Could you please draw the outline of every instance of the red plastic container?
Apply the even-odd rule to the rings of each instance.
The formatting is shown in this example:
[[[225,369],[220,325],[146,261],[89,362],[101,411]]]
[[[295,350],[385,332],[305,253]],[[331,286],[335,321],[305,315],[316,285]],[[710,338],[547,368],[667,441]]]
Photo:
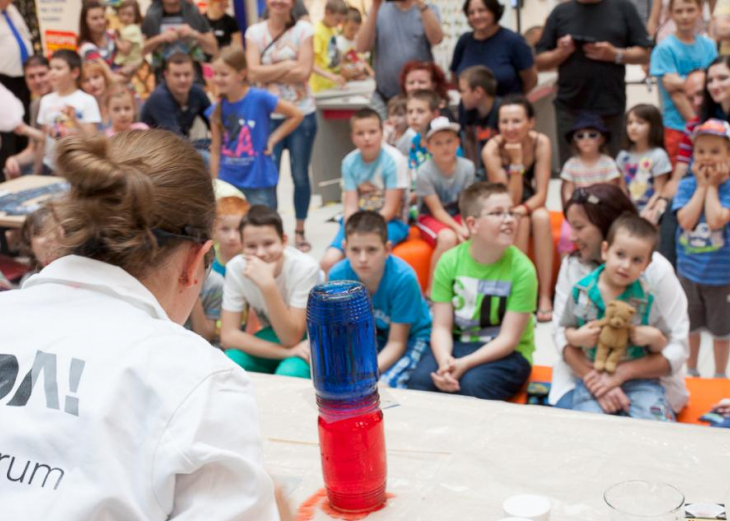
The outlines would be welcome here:
[[[318,423],[323,474],[328,498],[332,507],[343,512],[357,513],[374,511],[382,507],[385,502],[387,468],[383,419],[383,414],[379,407],[379,399],[376,392],[374,397],[368,398],[366,403],[359,407],[350,406],[344,409],[324,400],[319,400],[320,412]]]

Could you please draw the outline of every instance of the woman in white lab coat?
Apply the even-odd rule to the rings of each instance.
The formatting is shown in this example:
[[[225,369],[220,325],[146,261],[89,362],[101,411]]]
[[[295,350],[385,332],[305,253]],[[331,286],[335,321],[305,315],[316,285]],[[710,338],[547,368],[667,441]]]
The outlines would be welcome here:
[[[124,132],[108,140],[103,137],[70,137],[58,146],[58,169],[71,186],[68,196],[53,204],[54,226],[49,232],[57,242],[58,259],[27,281],[22,290],[0,293],[0,510],[3,519],[154,520],[278,520],[272,482],[264,471],[256,406],[249,378],[220,352],[180,325],[188,318],[212,260],[210,236],[215,210],[212,182],[201,159],[194,149],[171,133],[159,130]]]

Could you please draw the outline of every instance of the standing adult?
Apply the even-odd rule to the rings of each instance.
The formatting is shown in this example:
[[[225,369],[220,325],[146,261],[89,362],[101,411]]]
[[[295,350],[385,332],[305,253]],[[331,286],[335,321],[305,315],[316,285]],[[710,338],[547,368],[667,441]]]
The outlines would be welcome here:
[[[211,104],[210,100],[202,87],[194,83],[194,68],[192,59],[188,54],[178,53],[170,56],[164,66],[164,82],[158,85],[142,107],[140,120],[152,128],[159,128],[168,130],[182,137],[189,138],[191,129],[197,117],[201,117],[208,124],[205,112]]]
[[[265,472],[255,399],[249,377],[203,339],[182,327],[192,310],[212,260],[212,228],[215,218],[215,199],[208,171],[192,147],[167,131],[122,132],[109,140],[100,135],[68,138],[59,142],[57,168],[71,186],[67,196],[54,204],[57,259],[26,282],[23,289],[0,294],[3,355],[3,395],[18,387],[1,411],[3,452],[14,455],[15,479],[28,483],[3,496],[3,513],[10,519],[84,519],[105,518],[164,520],[203,519],[265,521],[278,519],[271,480]],[[46,384],[32,385],[29,375],[38,373]]]
[[[0,50],[0,83],[16,96],[23,104],[27,116],[31,99],[30,92],[24,79],[23,65],[29,56],[33,55],[33,50],[30,32],[20,13],[10,0],[0,0]],[[0,151],[0,164],[4,164],[8,157],[19,152],[25,148],[27,144],[26,139],[11,133],[0,133],[1,146]],[[26,122],[30,121],[26,117]]]
[[[106,6],[95,0],[88,0],[82,4],[79,22],[79,34],[77,40],[79,54],[84,61],[99,60],[103,61],[111,71],[114,64],[117,50],[114,35],[111,31],[107,31]]]
[[[519,218],[514,244],[524,252],[528,253],[530,236],[534,238],[534,255],[537,273],[539,294],[537,317],[538,322],[549,322],[552,318],[552,282],[554,247],[549,214],[546,205],[551,171],[551,145],[548,137],[534,130],[535,112],[531,103],[523,95],[513,95],[505,98],[498,107],[498,122],[499,134],[488,141],[481,154],[488,181],[507,184],[514,206],[513,211]]]
[[[295,236],[295,246],[305,253],[312,248],[305,235],[305,224],[311,199],[311,186],[309,174],[312,152],[317,130],[316,107],[309,85],[309,77],[312,72],[314,60],[313,38],[314,30],[309,21],[301,20],[295,21],[293,13],[293,0],[267,0],[269,18],[248,28],[245,34],[249,79],[265,88],[271,93],[295,105],[305,116],[299,127],[278,143],[274,149],[275,161],[280,169],[284,148],[289,151],[290,164],[294,185],[294,204],[296,221]],[[283,117],[275,114],[272,118],[272,132],[285,121]]]
[[[383,120],[387,119],[387,101],[400,93],[399,78],[401,69],[408,61],[433,61],[432,46],[441,43],[443,37],[438,8],[425,0],[404,0],[397,2],[383,2],[383,0],[373,0],[371,10],[357,36],[357,52],[373,51],[376,86],[376,90],[371,101],[371,107],[379,112]]]
[[[215,37],[206,18],[199,11],[196,4],[186,0],[154,0],[148,9],[142,24],[142,30],[145,40],[142,51],[143,56],[151,52],[153,56],[152,65],[159,82],[161,78],[165,61],[173,54],[181,52],[190,55],[194,60],[197,80],[202,83],[202,68],[200,64],[206,60],[206,54],[215,55],[218,49]]]
[[[237,20],[227,13],[228,4],[228,0],[211,0],[206,11],[205,16],[217,41],[217,45],[219,50],[232,44],[238,47],[243,47],[242,36]]]
[[[662,352],[619,364],[615,373],[597,373],[581,347],[568,345],[564,329],[559,325],[573,286],[601,264],[601,246],[606,238],[611,224],[625,212],[636,213],[635,206],[619,187],[606,184],[598,184],[585,188],[578,188],[565,206],[565,215],[571,225],[571,238],[576,245],[576,251],[563,260],[555,290],[553,325],[553,337],[560,356],[554,366],[549,402],[558,407],[571,409],[573,391],[578,379],[582,379],[605,413],[614,414],[629,411],[630,401],[620,386],[628,380],[659,378],[672,411],[666,411],[658,404],[652,415],[669,417],[678,412],[687,404],[688,393],[685,385],[683,367],[689,355],[688,344],[689,322],[686,297],[671,264],[657,252],[653,254],[651,262],[642,276],[654,296],[654,305],[659,307],[659,315],[664,318],[669,328],[668,343]],[[589,324],[584,327],[590,343],[598,328]]]
[[[484,65],[492,71],[497,81],[497,96],[503,96],[512,93],[517,94],[529,92],[537,83],[537,70],[535,66],[532,51],[522,36],[499,25],[505,7],[496,0],[465,0],[463,10],[472,31],[462,35],[455,46],[450,68],[456,82],[464,69],[476,65]]]
[[[609,145],[611,156],[615,157],[620,149],[621,137],[625,133],[624,116],[626,109],[626,91],[625,74],[626,64],[643,64],[648,62],[651,42],[633,4],[628,0],[569,0],[555,7],[548,17],[540,40],[537,45],[536,63],[538,70],[558,69],[558,92],[555,100],[557,136],[565,136],[581,111],[590,111],[600,115],[614,138]],[[562,138],[559,142],[559,152],[561,165],[571,156],[569,144]]]

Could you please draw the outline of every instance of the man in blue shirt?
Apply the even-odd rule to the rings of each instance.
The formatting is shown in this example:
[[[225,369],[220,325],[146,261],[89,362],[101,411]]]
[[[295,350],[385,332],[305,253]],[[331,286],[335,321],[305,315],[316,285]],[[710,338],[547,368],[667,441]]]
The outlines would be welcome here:
[[[362,210],[353,214],[347,221],[345,228],[345,250],[347,258],[334,266],[330,273],[329,280],[356,280],[363,283],[371,296],[373,305],[377,332],[378,352],[378,365],[381,375],[380,380],[392,387],[405,388],[411,373],[419,361],[423,352],[428,351],[431,331],[431,316],[414,271],[405,261],[391,255],[385,219],[376,211]]]
[[[199,115],[208,127],[210,125],[204,111],[212,104],[202,87],[193,83],[195,73],[192,59],[189,55],[182,53],[176,53],[169,57],[165,64],[164,73],[164,82],[158,85],[142,107],[140,120],[152,128],[161,128],[170,131],[183,137],[188,138],[195,120]]]

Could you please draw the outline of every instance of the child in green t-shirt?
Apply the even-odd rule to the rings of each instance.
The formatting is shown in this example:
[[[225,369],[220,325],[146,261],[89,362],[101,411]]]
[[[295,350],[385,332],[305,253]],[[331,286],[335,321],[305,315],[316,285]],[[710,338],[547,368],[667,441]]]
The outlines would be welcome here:
[[[532,317],[537,299],[537,281],[535,269],[530,260],[513,245],[518,216],[512,210],[513,205],[506,186],[502,184],[480,182],[472,185],[462,192],[459,202],[461,214],[469,230],[471,239],[444,253],[436,267],[431,296],[434,305],[431,341],[432,352],[424,355],[407,384],[410,389],[447,392],[487,399],[507,399],[518,393],[530,374],[534,344],[534,325]]]

